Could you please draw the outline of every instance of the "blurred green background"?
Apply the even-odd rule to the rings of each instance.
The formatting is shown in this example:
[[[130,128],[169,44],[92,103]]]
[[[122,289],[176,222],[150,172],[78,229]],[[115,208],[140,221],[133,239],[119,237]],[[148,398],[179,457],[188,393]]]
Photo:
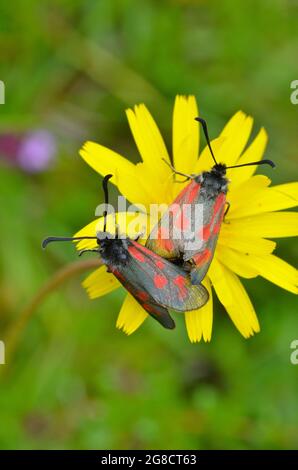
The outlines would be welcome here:
[[[116,0],[96,1],[80,0],[28,1],[0,2],[0,78],[6,84],[6,104],[0,106],[0,149],[0,196],[1,206],[0,229],[0,341],[15,323],[21,311],[47,279],[58,269],[77,258],[73,246],[59,245],[45,253],[39,248],[42,238],[50,234],[71,234],[93,219],[94,209],[101,197],[100,178],[78,157],[78,149],[87,138],[97,141],[137,160],[138,156],[124,114],[124,108],[145,101],[170,145],[171,114],[174,97],[177,93],[196,94],[202,112],[209,122],[211,134],[215,135],[234,112],[241,109],[255,117],[256,130],[263,124],[268,131],[270,139],[267,155],[279,165],[272,178],[274,183],[292,181],[297,165],[297,107],[290,103],[290,82],[298,78],[297,61],[298,2],[280,0],[266,1]],[[216,302],[213,335],[211,344],[189,344],[182,316],[177,318],[177,329],[170,333],[149,320],[130,338],[115,329],[115,321],[125,293],[120,290],[101,299],[90,301],[80,286],[81,275],[62,286],[39,307],[23,332],[12,361],[0,366],[0,448],[134,449],[297,448],[298,368],[290,363],[290,342],[298,337],[295,297],[259,278],[246,283],[261,323],[261,333],[245,341],[235,329],[220,305]],[[16,151],[37,129],[42,129],[51,155],[57,153],[39,172],[16,160]],[[294,241],[281,240],[276,253],[295,264]]]

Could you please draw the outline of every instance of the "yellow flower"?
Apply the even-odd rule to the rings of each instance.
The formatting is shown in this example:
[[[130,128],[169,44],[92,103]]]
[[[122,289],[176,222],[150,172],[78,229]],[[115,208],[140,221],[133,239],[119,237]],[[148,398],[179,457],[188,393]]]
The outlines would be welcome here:
[[[259,275],[290,292],[297,293],[297,270],[273,254],[276,244],[270,239],[298,235],[298,214],[290,211],[277,212],[297,205],[298,193],[298,182],[270,187],[271,179],[262,175],[254,175],[256,167],[250,166],[239,169],[229,169],[226,175],[231,181],[227,198],[231,206],[225,221],[222,225],[214,258],[203,283],[209,291],[210,299],[204,307],[198,310],[185,313],[186,326],[190,341],[197,342],[202,339],[209,342],[211,338],[213,315],[212,288],[240,333],[247,338],[260,330],[258,319],[250,299],[239,278],[252,278]],[[80,153],[83,159],[96,171],[102,175],[113,173],[112,181],[130,203],[142,203],[147,209],[151,203],[165,203],[170,204],[184,186],[175,182],[170,168],[165,164],[164,159],[170,161],[169,154],[155,121],[143,103],[125,112],[142,161],[136,165],[117,153],[97,143],[86,142]],[[173,162],[176,170],[189,174],[211,169],[213,162],[207,146],[199,154],[199,130],[194,118],[199,115],[195,97],[176,96],[173,115]],[[218,162],[232,165],[261,160],[267,143],[267,132],[262,128],[252,142],[247,146],[253,123],[253,118],[239,111],[231,118],[218,137],[211,143]],[[117,327],[130,334],[136,330],[147,317],[147,313],[128,293],[117,320]],[[83,284],[91,298],[99,297],[119,287],[119,282],[101,266],[84,280]],[[93,235],[101,222],[97,219],[78,232],[76,236]],[[83,241],[78,244],[78,249],[94,247],[94,241]],[[126,229],[124,222],[119,214],[120,231]]]

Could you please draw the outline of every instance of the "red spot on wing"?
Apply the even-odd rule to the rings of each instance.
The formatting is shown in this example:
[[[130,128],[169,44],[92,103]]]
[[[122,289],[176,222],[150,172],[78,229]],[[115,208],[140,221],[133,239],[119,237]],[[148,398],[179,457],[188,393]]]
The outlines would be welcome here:
[[[206,248],[204,251],[197,254],[192,258],[197,266],[201,266],[208,262],[212,257],[212,252],[210,249]]]
[[[178,294],[180,298],[180,299],[184,300],[187,295],[186,279],[182,275],[178,275],[173,281],[173,282],[178,288]]]
[[[213,229],[213,233],[214,235],[219,233],[221,226],[222,222],[223,214],[222,215],[219,219],[217,223],[215,225]]]
[[[208,241],[211,235],[216,234],[220,231],[224,210],[225,198],[225,194],[221,193],[217,198],[213,207],[213,209],[211,219],[209,223],[203,227],[203,239],[205,242]],[[216,224],[215,224],[213,228],[212,227],[216,218],[217,218],[220,211],[221,211],[221,213]]]
[[[217,215],[218,211],[220,210],[222,206],[225,202],[225,194],[221,193],[220,193],[217,198],[214,205],[213,211],[214,216]]]
[[[134,246],[129,246],[128,250],[131,255],[132,256],[136,259],[141,262],[145,262],[145,258],[141,252]]]
[[[189,193],[187,199],[187,203],[191,203],[196,199],[198,198],[200,189],[200,185],[194,180],[190,183],[189,188]]]
[[[159,289],[162,289],[168,282],[167,278],[164,276],[159,274],[155,274],[154,278],[153,279],[155,287]]]
[[[171,252],[174,248],[174,244],[171,239],[170,241],[169,234],[169,230],[163,227],[159,227],[158,233],[157,237],[158,245],[167,251]]]
[[[176,198],[174,202],[175,203],[182,203],[180,202],[187,203],[192,203],[199,196],[200,186],[195,180],[192,180],[179,194]]]
[[[162,227],[159,227],[157,235],[158,240],[159,239],[168,239],[169,237],[169,230],[164,227],[160,226]]]
[[[110,268],[110,271],[120,280],[125,280],[124,276],[115,268],[114,269],[112,265]]]
[[[143,308],[149,311],[152,311],[152,308],[150,304],[148,304],[144,303],[143,305],[142,303]]]
[[[189,188],[192,183],[192,182],[188,184],[178,195],[174,201],[174,203],[179,203],[184,202],[185,196],[186,194],[189,190]]]
[[[164,249],[167,251],[171,252],[174,248],[174,243],[170,240],[164,240],[163,243]]]
[[[143,303],[142,305],[144,309],[151,313],[155,313],[153,314],[158,315],[161,313],[158,310],[153,308],[153,306],[147,303]]]
[[[209,224],[203,227],[203,239],[204,241],[208,241],[208,238],[209,240],[211,234],[210,231],[210,224]],[[201,236],[201,231],[200,234]]]
[[[179,286],[180,287],[184,287],[186,282],[186,280],[184,276],[180,275],[178,275],[173,281],[175,285]]]
[[[142,291],[140,292],[139,292],[135,294],[138,299],[142,301],[147,301],[149,299],[149,295],[146,292]]]
[[[160,269],[164,269],[165,265],[165,263],[161,260],[157,260],[155,263],[158,268]]]
[[[173,217],[177,215],[177,214],[180,210],[180,205],[174,202],[174,203],[171,204],[169,208],[169,212],[170,216],[172,215]]]

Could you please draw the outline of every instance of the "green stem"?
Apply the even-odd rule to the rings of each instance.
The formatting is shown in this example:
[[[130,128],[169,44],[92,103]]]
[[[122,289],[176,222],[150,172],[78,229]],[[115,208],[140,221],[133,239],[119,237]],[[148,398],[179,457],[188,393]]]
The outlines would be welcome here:
[[[21,312],[19,316],[7,333],[5,343],[6,355],[8,359],[7,363],[11,363],[12,358],[25,328],[32,316],[36,310],[49,294],[51,294],[55,289],[68,280],[78,274],[86,271],[90,269],[99,267],[103,263],[98,259],[91,259],[84,261],[76,261],[60,269],[44,284],[31,301]]]

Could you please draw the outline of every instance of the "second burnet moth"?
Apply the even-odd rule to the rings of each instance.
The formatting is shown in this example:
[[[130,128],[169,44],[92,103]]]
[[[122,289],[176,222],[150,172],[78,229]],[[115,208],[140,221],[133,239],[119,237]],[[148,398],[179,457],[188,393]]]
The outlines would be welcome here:
[[[139,243],[135,240],[120,236],[117,227],[115,236],[107,231],[107,214],[105,210],[103,232],[98,232],[95,237],[47,237],[42,244],[44,249],[50,242],[59,241],[78,241],[84,239],[97,239],[97,248],[90,250],[82,250],[80,254],[89,251],[98,253],[102,261],[107,267],[108,272],[112,273],[145,310],[163,326],[169,329],[173,329],[175,324],[168,311],[170,309],[183,312],[197,309],[201,307],[208,301],[209,294],[203,285],[192,285],[188,275],[182,268],[161,257]],[[106,208],[108,203],[108,195],[107,184],[112,175],[106,175],[103,181]]]
[[[265,160],[227,167],[225,164],[217,162],[210,143],[206,121],[201,118],[194,118],[201,123],[214,164],[211,170],[194,175],[187,175],[177,171],[170,165],[174,173],[186,177],[190,182],[179,194],[163,215],[151,232],[146,243],[146,247],[165,258],[182,265],[186,272],[190,272],[192,284],[200,284],[207,272],[213,258],[223,218],[229,207],[226,197],[229,182],[226,176],[226,170],[230,168],[238,168],[246,166],[267,164],[274,168],[274,163],[270,160]],[[202,225],[198,228],[195,218],[196,211],[189,211],[189,207],[193,207],[198,204],[202,211]]]

